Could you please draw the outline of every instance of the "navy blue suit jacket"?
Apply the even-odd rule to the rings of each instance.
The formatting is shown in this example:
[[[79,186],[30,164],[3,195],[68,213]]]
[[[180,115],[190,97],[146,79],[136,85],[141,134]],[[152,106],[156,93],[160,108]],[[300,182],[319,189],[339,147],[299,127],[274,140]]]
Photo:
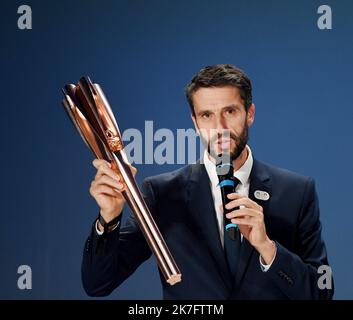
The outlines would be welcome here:
[[[270,166],[254,159],[253,167],[251,172],[249,197],[263,207],[267,234],[277,245],[277,256],[268,272],[262,272],[259,262],[259,254],[244,237],[236,277],[233,284],[222,248],[208,175],[203,164],[198,163],[186,166],[176,171],[148,178],[143,182],[142,189],[149,208],[164,238],[182,273],[182,282],[172,286],[166,283],[160,272],[164,299],[332,299],[333,290],[319,289],[317,282],[321,275],[316,271],[319,266],[328,264],[325,246],[321,236],[318,201],[313,180],[288,171]],[[91,296],[104,296],[109,294],[134,272],[141,264],[151,256],[151,252],[134,218],[129,216],[126,225],[109,233],[104,244],[104,250],[97,252],[97,247],[101,241],[93,227],[84,249],[82,267],[82,279],[85,291]],[[267,202],[254,198],[254,190],[268,191],[270,198]]]

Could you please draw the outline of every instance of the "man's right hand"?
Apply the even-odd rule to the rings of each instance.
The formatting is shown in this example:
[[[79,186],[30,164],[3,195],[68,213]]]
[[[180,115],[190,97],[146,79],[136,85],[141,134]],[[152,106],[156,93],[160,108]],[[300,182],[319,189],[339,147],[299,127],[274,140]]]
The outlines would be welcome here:
[[[93,165],[97,170],[97,172],[94,179],[91,184],[90,191],[91,196],[95,199],[97,203],[100,208],[100,213],[106,222],[109,222],[121,214],[125,201],[125,200],[121,192],[125,190],[126,187],[122,178],[119,174],[112,170],[110,163],[104,160],[98,159],[93,160]],[[137,169],[131,166],[132,171],[135,176]]]

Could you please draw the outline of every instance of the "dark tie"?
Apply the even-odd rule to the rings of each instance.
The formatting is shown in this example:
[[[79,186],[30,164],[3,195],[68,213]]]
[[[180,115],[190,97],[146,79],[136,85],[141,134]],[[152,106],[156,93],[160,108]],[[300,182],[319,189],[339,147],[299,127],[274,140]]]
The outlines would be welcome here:
[[[235,231],[235,235],[234,240],[230,237],[229,233],[226,229],[224,224],[224,248],[225,254],[229,269],[232,275],[234,281],[237,267],[237,265],[240,255],[241,243],[241,237],[238,226],[234,231]],[[234,177],[233,179],[235,183],[235,185],[234,190],[240,181],[236,178]]]

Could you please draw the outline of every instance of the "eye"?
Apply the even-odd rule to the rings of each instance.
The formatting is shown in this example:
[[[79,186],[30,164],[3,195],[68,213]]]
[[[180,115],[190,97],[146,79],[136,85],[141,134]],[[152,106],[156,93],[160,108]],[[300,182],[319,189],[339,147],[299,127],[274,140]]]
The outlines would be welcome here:
[[[209,119],[211,115],[209,112],[206,112],[202,114],[201,117],[201,118],[205,119]]]
[[[226,110],[225,113],[227,116],[232,116],[236,114],[236,109],[234,108],[230,108]]]

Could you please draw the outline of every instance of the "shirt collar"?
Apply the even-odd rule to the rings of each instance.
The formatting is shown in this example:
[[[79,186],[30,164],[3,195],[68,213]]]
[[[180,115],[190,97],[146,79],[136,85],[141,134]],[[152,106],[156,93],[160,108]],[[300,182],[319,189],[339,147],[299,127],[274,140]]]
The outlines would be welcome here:
[[[234,173],[234,177],[236,177],[243,184],[241,185],[246,185],[249,181],[249,179],[251,171],[253,164],[253,158],[252,153],[250,148],[247,144],[246,147],[248,151],[248,156],[246,160],[242,166],[236,171]],[[209,177],[212,184],[216,186],[218,183],[218,177],[216,171],[216,167],[214,163],[209,159],[207,150],[205,150],[203,158],[204,164]]]

